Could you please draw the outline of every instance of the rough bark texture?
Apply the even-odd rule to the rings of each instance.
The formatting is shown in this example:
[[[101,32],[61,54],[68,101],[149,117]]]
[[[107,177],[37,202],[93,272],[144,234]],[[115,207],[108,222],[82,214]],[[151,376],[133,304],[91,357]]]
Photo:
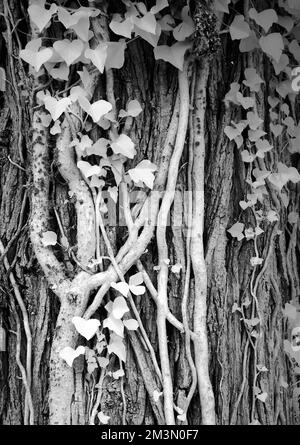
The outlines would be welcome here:
[[[253,376],[253,357],[249,348],[245,350],[247,337],[237,313],[232,313],[232,305],[247,297],[252,271],[249,261],[254,251],[252,242],[235,242],[226,231],[235,221],[240,211],[238,203],[245,195],[245,168],[237,149],[224,135],[224,128],[234,117],[234,109],[226,108],[222,100],[232,82],[238,80],[243,60],[225,38],[222,51],[211,62],[206,92],[205,137],[206,144],[204,240],[207,274],[208,331],[210,362],[209,370],[216,402],[217,424],[248,424],[251,416],[252,387],[247,383]],[[29,315],[33,348],[32,394],[36,424],[47,424],[49,417],[48,392],[51,368],[50,351],[63,333],[60,328],[55,332],[56,321],[60,304],[48,285],[32,251],[28,233],[29,199],[32,189],[30,173],[26,163],[31,149],[31,114],[20,82],[24,82],[24,74],[17,58],[10,54],[4,37],[0,37],[1,64],[9,74],[6,93],[0,95],[0,237],[5,246],[17,235],[10,245],[7,257],[18,284]],[[274,200],[270,192],[270,208],[275,208],[280,213],[282,234],[277,235],[278,224],[270,224],[261,238],[258,248],[267,262],[257,284],[257,292],[263,323],[263,333],[258,346],[258,363],[264,364],[270,371],[260,376],[260,384],[268,394],[266,404],[258,404],[259,421],[264,424],[293,424],[299,422],[299,412],[293,407],[291,391],[281,388],[280,379],[290,381],[283,343],[287,330],[282,318],[282,308],[286,302],[300,294],[299,266],[297,258],[297,233],[294,242],[286,230],[287,211],[279,200]],[[138,117],[130,135],[138,148],[137,162],[145,157],[155,162],[160,162],[159,147],[163,146],[176,99],[177,85],[177,71],[165,63],[154,61],[151,47],[139,40],[128,44],[125,66],[115,73],[115,96],[124,105],[129,97],[136,99],[143,105],[143,114]],[[6,352],[0,352],[0,424],[22,424],[24,419],[24,390],[15,358],[16,350],[16,319],[11,302],[14,296],[5,270],[1,262],[0,301],[0,320],[7,333]],[[129,348],[124,385],[127,408],[126,422],[133,425],[163,423],[163,415],[159,406],[153,411],[142,376],[134,348],[139,340],[133,336],[127,343]],[[186,398],[191,379],[184,351],[184,337],[168,323],[169,351],[174,392],[178,405]],[[58,208],[68,238],[74,237],[74,209],[71,201],[64,205],[69,191],[56,170],[49,172],[53,191],[51,204]],[[122,424],[122,396],[119,382],[107,376],[103,382],[101,406],[113,424]],[[137,299],[136,304],[151,342],[157,353],[156,311],[154,303],[148,295]],[[171,264],[185,260],[185,232],[177,227],[169,227],[167,233]],[[172,274],[168,285],[170,310],[181,321],[180,307],[184,284],[184,270],[179,274]],[[150,242],[147,253],[141,259],[156,285],[156,274],[152,267],[158,263],[156,243]],[[188,143],[182,159],[177,189],[183,193],[187,188]],[[86,396],[92,385],[79,371],[74,378],[69,370],[70,399],[76,385],[83,385]],[[192,407],[188,422],[195,425],[200,423],[199,393],[192,399]],[[186,200],[177,198],[170,218],[185,214]],[[122,230],[112,227],[108,232],[116,250],[122,240]],[[291,208],[298,209],[300,185],[290,187]],[[19,10],[19,1],[9,0],[15,23],[24,12]],[[255,59],[253,63],[260,68],[260,76],[268,76],[267,61]],[[268,122],[267,112],[264,107],[270,86],[266,86],[261,103],[260,115]],[[266,164],[272,164],[274,158],[281,159],[281,146],[275,144],[273,154],[267,157]],[[70,411],[80,424],[87,420],[86,412],[76,412],[77,407],[70,407]],[[195,279],[192,275],[189,310],[192,314]],[[18,53],[17,43],[14,39],[13,55]],[[50,218],[55,225],[53,211],[50,207]],[[299,167],[299,159],[293,159],[294,165]],[[252,218],[250,210],[243,218]],[[58,324],[65,318],[61,312]],[[69,419],[61,419],[61,423],[68,423]],[[26,172],[17,165],[27,168]]]

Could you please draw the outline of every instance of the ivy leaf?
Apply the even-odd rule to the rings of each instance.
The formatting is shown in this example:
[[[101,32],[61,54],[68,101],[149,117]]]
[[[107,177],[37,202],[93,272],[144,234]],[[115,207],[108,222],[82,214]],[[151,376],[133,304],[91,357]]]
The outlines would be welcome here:
[[[267,399],[268,395],[266,392],[262,392],[262,393],[256,395],[257,399],[258,399],[264,403],[265,403],[266,399]]]
[[[118,335],[118,336],[123,337],[124,330],[124,326],[122,320],[118,319],[116,319],[111,313],[107,318],[103,320],[103,327],[106,328],[110,329],[110,330]]]
[[[247,110],[248,109],[254,107],[255,103],[255,99],[251,97],[245,97],[239,92],[238,91],[236,95],[236,99],[243,107],[243,108]]]
[[[141,272],[139,272],[133,275],[129,278],[129,287],[132,286],[137,286],[143,283],[143,276]]]
[[[87,114],[89,114],[95,123],[98,123],[102,117],[110,111],[112,110],[112,105],[108,102],[104,100],[99,100],[90,105],[90,103],[87,98],[83,96],[79,96],[78,101],[80,105]]]
[[[154,173],[157,169],[156,165],[155,165],[148,160],[142,160],[136,167],[132,169],[128,170],[128,173],[133,182],[137,184],[141,183],[141,182],[151,189],[153,189],[153,185],[154,181],[155,178]]]
[[[249,163],[253,162],[256,156],[252,154],[247,150],[243,150],[241,153],[241,157],[243,162],[248,163]]]
[[[131,18],[127,18],[127,19],[121,22],[114,20],[111,21],[109,25],[110,29],[116,34],[130,39],[133,31],[134,25],[133,20],[132,22]]]
[[[169,0],[156,0],[156,5],[151,8],[150,11],[152,14],[156,14],[162,10],[163,9],[169,6],[168,1]]]
[[[92,62],[100,72],[101,73],[103,73],[106,60],[107,56],[107,51],[108,45],[105,43],[100,43],[95,49],[91,49],[91,48],[86,49],[84,54],[86,58],[91,60]]]
[[[267,134],[266,133],[266,132],[260,129],[255,129],[257,130],[249,130],[248,133],[248,137],[251,142],[256,142],[262,137]]]
[[[236,222],[231,228],[227,230],[231,235],[233,237],[238,239],[238,241],[242,240],[244,237],[243,233],[242,233],[245,227],[243,223]]]
[[[91,146],[87,147],[86,151],[88,155],[94,155],[104,157],[108,156],[107,155],[107,150],[110,142],[108,139],[104,138],[100,138]]]
[[[156,19],[154,15],[150,12],[147,12],[142,18],[134,17],[133,18],[133,23],[139,28],[143,31],[152,34],[156,34]]]
[[[190,17],[189,12],[189,6],[184,6],[182,9],[181,18],[182,16],[182,21],[175,29],[174,27],[173,34],[174,38],[178,41],[183,41],[193,33],[195,29],[194,20]]]
[[[97,415],[100,422],[101,423],[106,425],[106,423],[107,425],[110,418],[110,416],[105,415],[101,410]]]
[[[89,162],[85,161],[78,161],[77,164],[77,166],[81,171],[86,178],[88,178],[94,175],[100,175],[101,173],[101,167],[98,165],[91,165]]]
[[[53,97],[47,95],[44,99],[45,108],[48,110],[51,115],[52,119],[55,121],[66,111],[68,107],[71,103],[71,99],[68,97],[58,100]]]
[[[269,176],[269,179],[272,184],[276,187],[281,190],[288,182],[289,181],[293,181],[291,182],[296,183],[300,181],[300,175],[298,171],[295,167],[287,167],[286,165],[279,162],[278,165],[278,173],[274,173]]]
[[[178,42],[171,46],[163,45],[157,46],[154,50],[154,54],[155,60],[163,59],[165,61],[170,63],[180,70],[182,71],[183,67],[185,52],[192,46],[192,42]]]
[[[54,135],[62,133],[61,132],[60,122],[58,119],[51,128],[50,130],[50,134]]]
[[[57,244],[57,235],[55,232],[51,231],[45,231],[47,232],[43,232],[42,237],[42,241],[45,247],[46,246],[53,246]]]
[[[270,56],[278,63],[279,63],[284,47],[283,39],[280,33],[273,33],[266,36],[262,36],[259,40],[259,42],[260,46],[265,53]]]
[[[167,14],[163,16],[158,22],[161,27],[162,31],[167,31],[165,32],[173,31],[175,24],[174,18],[169,14]]]
[[[124,320],[123,322],[125,327],[129,330],[137,330],[139,326],[138,322],[136,322],[138,321],[134,319],[130,319],[128,320]]]
[[[257,151],[256,155],[261,158],[263,158],[265,153],[271,151],[273,147],[266,139],[259,139],[255,144],[258,151]]]
[[[75,31],[79,38],[86,42],[88,41],[90,37],[89,28],[90,24],[89,19],[90,16],[96,17],[101,11],[93,10],[90,8],[80,8],[75,12],[71,15],[64,7],[58,7],[58,18],[61,23],[68,29],[72,29]]]
[[[275,138],[279,137],[282,133],[284,127],[283,126],[279,124],[275,125],[272,122],[270,125],[270,129],[273,134]]]
[[[124,298],[125,297],[116,297],[114,301],[113,300],[112,313],[113,317],[117,319],[121,319],[125,313],[129,311],[126,301]]]
[[[247,114],[247,118],[248,124],[251,130],[257,130],[259,126],[263,123],[263,120],[259,117],[257,113],[252,112],[248,112]]]
[[[274,9],[266,9],[259,13],[257,11],[255,8],[250,8],[249,11],[249,17],[254,20],[257,24],[263,28],[266,33],[267,33],[273,24],[278,22],[278,18],[277,14]]]
[[[111,142],[111,147],[114,153],[117,154],[121,154],[131,159],[135,156],[136,152],[133,141],[132,142],[131,138],[124,134],[122,134],[118,136],[118,137],[112,144]]]
[[[100,321],[97,319],[92,319],[86,320],[81,317],[76,316],[72,318],[72,322],[74,325],[78,333],[88,340],[90,340],[96,333],[100,325]]]
[[[226,13],[229,13],[228,5],[231,3],[231,0],[214,0],[214,8],[217,12],[218,11]]]
[[[85,354],[85,347],[83,346],[78,346],[76,350],[75,350],[71,347],[68,346],[59,351],[59,357],[66,361],[69,366],[72,367],[73,361],[79,356]]]
[[[84,45],[82,41],[78,39],[71,41],[67,39],[63,39],[65,40],[56,41],[53,45],[53,47],[57,53],[61,56],[68,66],[72,64],[80,57],[84,47]]]
[[[55,79],[63,80],[67,81],[69,77],[70,70],[68,65],[64,62],[62,63],[60,63],[58,67],[53,66],[53,64],[47,63],[45,63],[45,67],[52,78]]]
[[[236,82],[232,82],[234,83],[231,83],[229,92],[226,94],[224,100],[227,105],[229,101],[237,105],[240,105],[240,103],[237,99],[237,93],[239,92],[240,88],[240,84]]]
[[[278,16],[278,23],[281,27],[285,28],[288,33],[293,29],[294,25],[294,20],[289,16]]]
[[[29,6],[28,11],[29,16],[31,21],[35,24],[39,31],[40,32],[47,26],[51,19],[53,14],[57,13],[57,6],[56,4],[52,4],[50,8],[48,10],[41,6],[36,4],[34,4]]]
[[[244,73],[245,75],[245,79],[247,79],[243,81],[244,85],[248,86],[252,92],[259,92],[261,84],[264,83],[264,82],[258,74],[254,68],[247,68]]]
[[[276,75],[278,75],[283,71],[284,71],[287,66],[288,68],[289,62],[290,64],[289,58],[286,54],[282,54],[278,63],[274,60],[272,62],[275,72]]]
[[[245,52],[250,52],[259,47],[258,39],[256,35],[252,30],[250,36],[240,41],[239,48],[240,52],[244,53]]]
[[[230,26],[229,30],[232,40],[239,40],[244,39],[250,36],[251,31],[249,25],[245,20],[245,17],[242,15],[236,15],[231,25]]]
[[[109,354],[114,353],[124,362],[126,362],[126,349],[121,337],[117,335],[113,334],[112,334],[110,338],[110,342],[107,348]]]
[[[41,43],[41,39],[35,39],[28,43],[24,49],[20,51],[19,55],[23,60],[29,64],[34,67],[34,70],[38,72],[43,64],[50,60],[53,54],[53,50],[50,48],[43,48],[39,50]]]
[[[108,42],[106,43],[107,47],[107,54],[105,63],[105,67],[107,70],[112,68],[119,69],[124,65],[125,56],[124,55],[127,44],[126,44],[125,40],[121,40],[118,42]]]
[[[125,282],[120,282],[116,283],[112,282],[111,284],[111,288],[112,287],[119,292],[124,296],[127,297],[128,295],[129,289],[129,285]]]
[[[132,100],[128,102],[126,111],[124,110],[120,110],[119,115],[120,118],[127,117],[127,116],[136,117],[143,111],[141,106],[139,102],[136,100]]]

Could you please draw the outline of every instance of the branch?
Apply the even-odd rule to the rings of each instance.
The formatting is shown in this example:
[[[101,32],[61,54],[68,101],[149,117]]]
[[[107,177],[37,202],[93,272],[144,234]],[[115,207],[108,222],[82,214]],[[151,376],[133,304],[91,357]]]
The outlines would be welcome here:
[[[68,185],[71,195],[75,197],[76,201],[75,205],[77,222],[77,243],[78,249],[77,258],[85,267],[91,259],[94,258],[96,241],[95,240],[95,213],[93,201],[91,193],[87,184],[82,177],[75,161],[74,147],[70,147],[71,139],[71,129],[67,119],[65,119],[62,125],[62,130],[57,141],[58,167],[61,174],[66,181]]]
[[[170,209],[174,199],[176,185],[179,165],[184,146],[188,123],[189,109],[189,85],[187,71],[187,63],[185,63],[184,70],[178,74],[179,84],[180,101],[179,120],[176,141],[173,153],[170,162],[166,189],[158,216],[157,223],[157,242],[160,268],[158,276],[157,316],[157,323],[160,357],[163,380],[164,406],[166,420],[167,424],[175,424],[173,405],[173,388],[169,358],[168,347],[168,342],[166,328],[166,315],[169,311],[168,304],[167,286],[168,282],[168,248],[166,240],[166,228]]]
[[[44,245],[42,237],[43,233],[49,230],[49,187],[50,183],[49,172],[49,153],[45,128],[43,126],[41,121],[44,111],[38,110],[33,113],[33,131],[31,161],[33,184],[34,191],[31,195],[30,235],[31,241],[36,258],[44,273],[52,289],[61,300],[70,284],[65,274],[63,266],[55,256],[52,248]]]
[[[194,330],[196,337],[194,340],[195,361],[198,377],[198,382],[201,406],[202,424],[215,424],[215,407],[214,396],[210,380],[208,367],[209,363],[208,346],[206,324],[207,302],[207,274],[204,253],[203,239],[204,219],[204,173],[205,151],[205,136],[204,132],[206,103],[206,88],[209,69],[208,61],[205,61],[197,74],[196,80],[195,101],[195,113],[194,128],[197,129],[194,136],[194,161],[192,173],[193,189],[193,218],[191,240],[191,257],[195,280],[194,324]]]

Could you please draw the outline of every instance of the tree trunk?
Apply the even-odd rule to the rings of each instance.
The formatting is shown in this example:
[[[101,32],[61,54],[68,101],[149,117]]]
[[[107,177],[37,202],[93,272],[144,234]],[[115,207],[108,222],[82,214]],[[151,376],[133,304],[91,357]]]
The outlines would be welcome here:
[[[259,256],[266,259],[263,266],[254,270],[249,258],[256,256],[254,241],[238,241],[226,232],[240,218],[241,210],[239,204],[249,192],[246,181],[247,171],[234,141],[230,142],[223,129],[239,116],[237,110],[223,103],[231,83],[240,80],[242,66],[248,63],[244,56],[236,51],[235,43],[226,38],[222,42],[222,49],[207,62],[196,59],[191,62],[188,75],[190,103],[193,108],[179,166],[175,198],[166,232],[167,257],[171,265],[182,264],[181,271],[168,274],[168,305],[173,316],[184,324],[181,308],[187,271],[187,228],[190,146],[194,137],[194,169],[191,173],[194,188],[199,192],[194,199],[194,210],[203,222],[203,238],[191,244],[191,273],[188,294],[187,319],[192,327],[194,312],[200,304],[202,312],[207,313],[206,319],[195,318],[201,336],[191,343],[196,366],[207,354],[210,365],[198,381],[203,383],[195,391],[185,424],[214,423],[214,414],[201,411],[201,400],[214,398],[216,424],[246,425],[258,419],[261,424],[299,424],[299,408],[293,399],[293,386],[283,387],[280,381],[294,382],[283,345],[289,329],[281,314],[285,304],[299,296],[299,261],[297,247],[300,232],[291,234],[287,229],[287,209],[274,190],[270,190],[263,209],[265,213],[274,208],[280,216],[280,221],[266,224],[257,244]],[[109,424],[171,424],[173,413],[167,420],[162,397],[156,402],[153,396],[153,389],[162,390],[154,365],[140,335],[130,330],[126,336],[127,354],[124,377],[116,379],[107,374],[101,381],[100,373],[88,374],[82,357],[77,359],[73,369],[60,360],[59,351],[65,346],[86,345],[71,323],[72,316],[83,316],[96,289],[89,293],[84,287],[85,279],[91,275],[83,271],[77,287],[70,283],[77,266],[63,249],[56,255],[65,268],[66,286],[60,299],[49,284],[32,243],[32,213],[40,192],[34,189],[31,165],[35,142],[32,91],[28,90],[34,79],[27,80],[18,45],[25,47],[28,18],[25,7],[15,0],[7,0],[0,7],[3,36],[0,40],[1,64],[7,75],[6,91],[1,93],[0,132],[0,237],[6,256],[1,257],[0,323],[7,335],[5,347],[0,353],[0,424],[29,424],[28,399],[17,358],[20,347],[20,362],[25,364],[28,341],[24,327],[24,313],[17,300],[11,277],[12,273],[27,311],[32,339],[31,393],[35,424],[89,424],[98,395],[95,385],[100,380],[102,387],[98,410],[110,417]],[[134,142],[138,153],[133,161],[126,162],[127,170],[145,158],[158,165],[169,160],[161,159],[172,121],[173,110],[178,108],[178,70],[165,62],[154,60],[152,47],[140,39],[136,39],[127,45],[125,64],[120,70],[114,70],[114,94],[119,108],[125,108],[129,99],[137,99],[144,111],[137,117],[128,134]],[[171,381],[175,404],[179,407],[185,404],[193,380],[186,352],[185,335],[165,319],[164,309],[155,303],[148,288],[145,295],[134,297],[136,306],[155,354],[159,357],[158,330],[166,330]],[[57,137],[47,136],[50,158],[45,161],[49,188],[48,229],[58,232],[55,210],[59,215],[66,236],[72,245],[76,246],[76,213],[66,178],[58,165],[55,150]],[[261,318],[261,327],[256,350],[252,348],[238,312],[232,312],[233,305],[252,298],[251,289],[255,291]],[[139,258],[155,286],[159,290],[157,265],[160,256],[156,232],[149,234],[147,249]],[[269,63],[263,55],[256,55],[252,61],[266,85],[261,96],[259,116],[269,123],[267,98],[272,92],[272,86],[268,85]],[[115,255],[126,240],[127,228],[108,222],[105,227]],[[264,404],[255,398],[253,382],[257,365],[265,366],[269,370],[259,374],[259,387],[269,395]],[[289,183],[289,208],[298,212],[300,185]],[[265,160],[267,169],[282,158],[282,143],[274,142],[274,148]],[[105,96],[107,78],[103,74],[97,80],[94,101]],[[252,211],[247,209],[240,220],[255,227]],[[109,301],[105,296],[104,303],[93,316],[102,321],[106,313],[103,306]],[[119,368],[119,360],[111,359],[107,370],[114,372]],[[198,161],[203,167],[204,196],[201,188],[201,171],[195,167]],[[299,155],[297,154],[286,160],[299,168]],[[140,264],[134,261],[129,270],[136,272]],[[101,238],[101,252],[108,256],[105,244]],[[8,34],[15,24],[19,34]],[[208,344],[200,342],[207,331]],[[201,157],[201,147],[205,147],[205,162]],[[161,354],[159,364],[163,370],[164,358]],[[198,224],[192,229],[196,234],[201,228]],[[104,268],[108,268],[111,262],[104,260]],[[172,150],[177,141],[169,140]],[[205,207],[204,218],[201,214],[202,203]],[[121,270],[127,278],[128,267]],[[121,281],[112,273],[112,281]],[[84,257],[81,263],[87,265],[89,261]]]

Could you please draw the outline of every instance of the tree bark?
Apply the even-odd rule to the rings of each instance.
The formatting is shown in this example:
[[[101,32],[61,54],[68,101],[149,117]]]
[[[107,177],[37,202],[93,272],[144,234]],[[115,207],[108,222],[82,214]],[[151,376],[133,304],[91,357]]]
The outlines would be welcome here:
[[[192,176],[196,189],[200,188],[193,205],[205,234],[191,245],[192,268],[187,313],[191,324],[195,309],[207,314],[207,320],[196,318],[195,363],[208,355],[209,364],[206,374],[198,376],[203,383],[193,397],[187,420],[189,424],[198,425],[207,417],[207,423],[246,425],[253,421],[252,403],[253,351],[247,345],[247,335],[237,314],[232,312],[233,304],[247,298],[253,270],[249,261],[254,254],[253,242],[237,242],[228,235],[227,230],[237,219],[240,213],[239,202],[246,194],[246,172],[238,150],[224,133],[224,128],[236,117],[234,109],[224,105],[223,99],[231,84],[239,78],[244,57],[234,51],[234,44],[225,38],[221,50],[205,68],[197,59],[193,62],[197,78],[194,92],[196,108],[193,112],[193,124],[197,143]],[[32,201],[38,197],[33,187],[29,161],[34,140],[29,86],[23,66],[18,57],[18,40],[12,36],[10,45],[5,33],[0,39],[1,65],[7,73],[6,91],[0,94],[0,239],[7,250],[6,257],[15,278],[27,311],[32,335],[32,374],[31,389],[35,424],[78,424],[87,424],[95,397],[88,401],[95,386],[94,377],[87,376],[83,363],[78,361],[74,370],[61,362],[58,353],[63,346],[77,346],[78,338],[70,319],[85,312],[87,295],[83,289],[72,302],[62,303],[50,288],[32,247],[29,230]],[[283,341],[287,334],[287,325],[283,322],[282,309],[293,293],[297,299],[300,293],[299,260],[297,256],[299,232],[294,235],[294,244],[285,228],[278,234],[278,223],[267,225],[258,245],[262,257],[267,259],[261,271],[256,274],[254,285],[262,319],[262,335],[258,342],[257,363],[266,366],[270,372],[260,374],[260,384],[269,395],[265,403],[255,402],[256,417],[263,424],[299,424],[299,410],[293,401],[292,390],[280,387],[280,380],[291,381],[289,366],[283,348]],[[146,157],[157,164],[165,161],[161,157],[178,94],[177,70],[164,62],[154,60],[152,47],[138,39],[128,45],[124,68],[114,71],[114,94],[123,109],[128,99],[137,99],[144,109],[129,133],[139,151],[135,160],[128,162],[128,169]],[[124,395],[119,381],[107,375],[102,382],[101,410],[110,417],[110,424],[123,424],[124,398],[126,402],[126,423],[130,425],[175,423],[173,418],[165,419],[162,404],[153,401],[153,381],[160,390],[160,384],[148,356],[139,352],[145,347],[134,332],[126,337],[128,351],[123,381]],[[25,391],[16,360],[17,348],[17,322],[23,318],[7,272],[1,260],[0,297],[0,323],[7,333],[6,350],[0,353],[0,424],[22,424],[29,420],[25,408]],[[170,264],[186,264],[186,227],[179,228],[174,222],[178,216],[184,221],[187,210],[188,170],[190,129],[187,133],[180,162],[176,193],[166,237]],[[171,389],[178,407],[186,402],[192,378],[185,351],[184,335],[170,323],[162,310],[161,326],[168,338]],[[54,208],[58,210],[67,238],[75,242],[75,212],[66,182],[55,166],[53,151],[49,150],[50,158],[48,164],[50,195],[49,222],[56,227]],[[145,297],[136,297],[135,303],[155,353],[159,356],[158,337],[156,319],[160,313],[148,290]],[[169,275],[167,286],[170,312],[182,323],[181,305],[186,271],[184,266],[179,273]],[[154,233],[150,237],[146,252],[139,258],[157,289],[157,271],[152,269],[158,262],[159,253]],[[271,189],[268,205],[279,213],[281,227],[286,228],[287,212],[282,202]],[[122,244],[125,233],[122,227],[106,226],[115,254]],[[262,57],[256,57],[253,61],[262,78],[268,82],[268,61]],[[26,13],[16,0],[9,0],[8,4],[14,23]],[[300,186],[292,184],[290,188],[290,208],[299,209]],[[206,396],[215,398],[215,414],[201,412],[200,403]],[[260,116],[268,122],[268,111],[264,106],[272,89],[268,85],[261,98]],[[274,150],[267,159],[267,167],[281,157],[281,144],[274,142]],[[21,361],[25,364],[26,336],[21,325]],[[101,76],[95,95],[95,99],[105,91],[105,80]],[[74,267],[67,258],[60,258],[71,278]],[[20,31],[27,32],[26,25],[17,25],[21,42],[24,47],[27,39]],[[203,70],[207,70],[204,85],[198,83]],[[118,361],[109,363],[111,372],[118,369]],[[202,184],[197,164],[204,165]],[[202,342],[203,331],[208,333],[208,344]],[[291,160],[299,169],[299,155]],[[252,217],[250,210],[242,217],[250,221]],[[55,403],[48,398],[51,385]],[[46,143],[53,148],[55,141],[51,137]],[[205,214],[201,215],[201,203],[205,203]],[[104,318],[102,306],[96,316]],[[4,6],[0,4],[0,12],[6,14]],[[7,29],[7,23],[2,20],[2,26]],[[197,232],[201,227],[192,228]]]

